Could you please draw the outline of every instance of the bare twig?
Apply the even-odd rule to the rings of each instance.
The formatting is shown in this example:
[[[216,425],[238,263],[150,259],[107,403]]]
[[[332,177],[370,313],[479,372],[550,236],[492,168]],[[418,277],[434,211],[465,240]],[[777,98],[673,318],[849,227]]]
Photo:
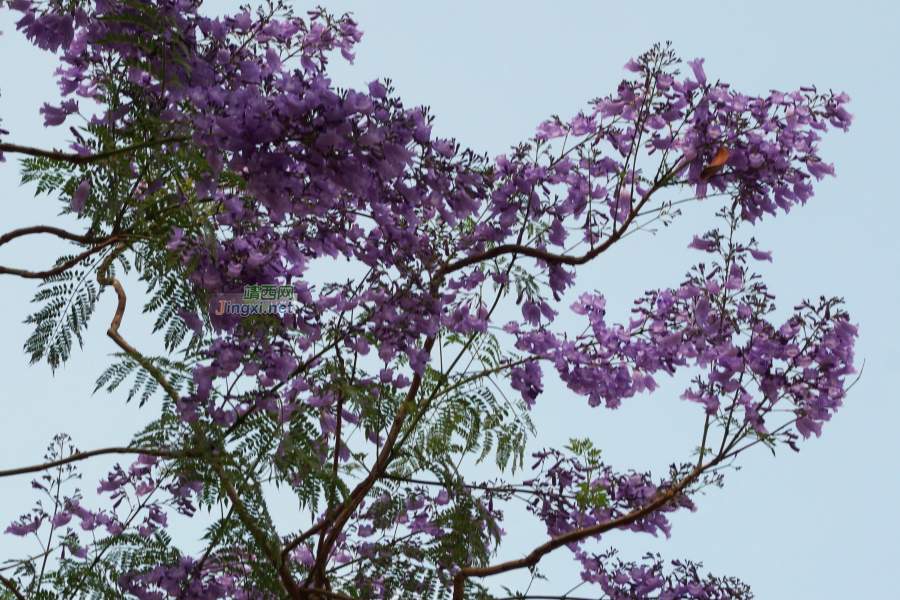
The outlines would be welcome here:
[[[47,550],[41,553],[26,559],[21,560],[15,563],[0,568],[0,571],[4,571],[15,568],[33,561],[44,557],[48,555],[60,547],[61,546],[56,546],[47,549]]]

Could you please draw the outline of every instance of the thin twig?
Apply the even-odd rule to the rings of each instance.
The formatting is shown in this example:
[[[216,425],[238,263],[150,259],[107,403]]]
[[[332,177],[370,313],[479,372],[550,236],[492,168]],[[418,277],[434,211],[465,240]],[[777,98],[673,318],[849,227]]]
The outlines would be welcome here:
[[[34,556],[0,568],[0,571],[4,571],[15,568],[21,565],[26,564],[30,562],[43,557],[52,552],[61,546],[56,546],[46,550],[46,551]]]
[[[23,278],[30,279],[45,279],[63,272],[73,267],[85,259],[119,240],[119,236],[112,236],[99,244],[66,262],[61,265],[45,271],[34,272],[20,269],[12,269],[0,266],[0,274],[5,274],[16,275]]]
[[[193,453],[189,451],[181,451],[177,452],[173,451],[144,448],[116,447],[107,448],[84,452],[80,452],[73,454],[66,458],[46,463],[13,469],[0,471],[0,478],[4,477],[30,473],[39,472],[69,463],[75,462],[100,455],[111,454],[141,454],[166,458],[190,457]]]

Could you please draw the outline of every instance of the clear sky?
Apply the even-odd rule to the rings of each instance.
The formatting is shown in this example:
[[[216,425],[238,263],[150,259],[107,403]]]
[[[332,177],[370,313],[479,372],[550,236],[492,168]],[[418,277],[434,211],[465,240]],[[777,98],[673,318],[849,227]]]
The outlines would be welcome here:
[[[337,85],[359,88],[376,77],[390,77],[406,105],[429,104],[436,116],[435,133],[494,156],[533,134],[535,126],[552,114],[570,118],[591,99],[613,92],[624,75],[621,66],[659,41],[671,40],[682,59],[705,57],[707,77],[731,83],[734,89],[752,95],[813,84],[849,93],[856,119],[849,133],[829,132],[821,145],[824,159],[835,164],[837,178],[821,181],[807,206],[761,222],[750,232],[775,259],[758,267],[783,314],[799,300],[821,296],[844,296],[853,321],[861,326],[856,358],[865,373],[821,438],[804,442],[798,455],[784,448],[775,459],[763,449],[742,459],[743,470],[726,474],[725,489],[708,491],[693,514],[677,515],[670,541],[632,534],[607,536],[601,548],[620,542],[626,557],[636,559],[645,551],[701,561],[716,575],[737,575],[752,585],[759,599],[897,598],[895,575],[900,517],[897,510],[900,407],[894,377],[898,376],[898,206],[894,147],[900,133],[898,66],[900,62],[900,5],[888,2],[525,2],[370,2],[342,0],[325,4],[333,12],[353,11],[365,34],[353,68],[337,61],[333,73]],[[82,351],[54,376],[44,364],[30,367],[21,347],[31,330],[20,322],[31,312],[35,283],[6,277],[0,280],[0,469],[38,462],[54,432],[68,431],[83,450],[124,443],[151,413],[124,403],[124,395],[92,394],[93,382],[116,348],[104,335],[114,304],[107,293]],[[533,449],[590,434],[616,468],[654,469],[660,475],[667,464],[686,458],[699,443],[701,408],[678,400],[684,382],[672,382],[651,395],[634,398],[617,412],[591,408],[561,387],[550,388],[533,411],[539,434]],[[633,236],[580,278],[580,287],[605,293],[613,320],[626,319],[631,301],[646,289],[677,285],[699,253],[685,249],[692,236],[710,228],[715,201],[689,205],[676,224],[654,236]],[[0,9],[0,118],[11,142],[42,147],[64,147],[66,129],[43,129],[37,108],[45,101],[57,102],[53,57],[34,49],[16,32],[10,12]],[[26,225],[58,223],[59,202],[18,186],[17,160],[0,165],[0,221],[3,232]],[[45,240],[21,240],[0,249],[0,265],[24,268],[50,266],[61,247]],[[33,502],[26,478],[0,481],[0,530]],[[564,549],[539,566],[557,585],[531,588],[560,594],[578,582],[577,568]],[[502,557],[515,558],[546,538],[539,522],[508,522],[509,543]],[[149,319],[140,317],[141,287],[134,283],[123,332],[138,347],[148,348]],[[98,461],[83,485],[90,493],[110,462]],[[27,547],[0,538],[1,559]],[[229,10],[237,3],[213,2],[205,10]],[[509,587],[521,583],[521,576],[502,580]]]

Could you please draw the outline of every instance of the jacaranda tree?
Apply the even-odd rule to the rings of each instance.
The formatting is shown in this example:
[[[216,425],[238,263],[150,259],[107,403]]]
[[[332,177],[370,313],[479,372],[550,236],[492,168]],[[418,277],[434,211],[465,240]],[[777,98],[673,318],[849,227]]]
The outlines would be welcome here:
[[[32,361],[61,366],[93,317],[100,319],[119,352],[97,381],[97,388],[129,389],[128,399],[157,409],[155,420],[120,447],[79,451],[64,434],[54,439],[44,463],[1,471],[0,476],[37,473],[32,489],[43,501],[10,524],[5,533],[36,538],[35,553],[9,560],[1,576],[3,599],[115,599],[492,598],[490,575],[529,571],[551,552],[569,553],[580,566],[586,595],[601,598],[751,598],[750,590],[737,579],[704,574],[697,563],[651,555],[634,564],[597,543],[610,529],[669,535],[669,513],[695,509],[691,498],[704,486],[721,484],[722,470],[754,447],[791,446],[819,432],[846,397],[857,331],[837,298],[800,302],[786,322],[772,322],[773,296],[753,270],[754,261],[772,260],[745,229],[813,197],[813,181],[834,173],[816,150],[822,131],[849,128],[848,96],[809,88],[750,97],[706,76],[701,58],[683,70],[669,46],[657,46],[626,64],[627,77],[612,95],[596,99],[571,119],[552,118],[539,125],[535,136],[493,160],[433,135],[429,110],[404,106],[385,79],[360,90],[333,88],[326,71],[334,50],[351,62],[362,33],[352,19],[317,9],[299,16],[278,2],[220,19],[199,12],[199,0],[10,0],[5,9],[21,12],[17,27],[35,46],[59,55],[62,100],[41,107],[46,126],[72,125],[70,150],[36,149],[1,129],[0,153],[21,158],[22,179],[61,201],[83,226],[79,232],[43,225],[6,232],[0,246],[24,236],[56,236],[75,248],[42,272],[1,266],[0,273],[37,280],[33,331],[23,346]],[[615,408],[680,370],[694,374],[681,399],[694,402],[703,428],[696,455],[678,457],[663,476],[613,468],[589,439],[525,456],[526,441],[536,432],[528,411],[540,399],[548,371],[593,407]],[[636,300],[628,324],[607,323],[602,291],[566,297],[579,269],[638,230],[681,217],[679,204],[706,198],[691,209],[717,211],[722,228],[670,243],[695,248],[703,262]],[[145,312],[152,313],[167,353],[152,357],[119,334],[123,319],[139,319],[122,273],[146,284]],[[541,542],[507,563],[497,559],[507,502],[524,498]],[[166,526],[171,512],[210,520],[201,555],[185,555]],[[74,489],[78,462],[109,454],[127,455],[92,494]],[[265,499],[276,488],[294,493],[299,507],[294,531],[276,527]],[[584,319],[579,332],[562,332],[554,318],[565,309]],[[117,300],[115,314],[93,314],[104,291]]]

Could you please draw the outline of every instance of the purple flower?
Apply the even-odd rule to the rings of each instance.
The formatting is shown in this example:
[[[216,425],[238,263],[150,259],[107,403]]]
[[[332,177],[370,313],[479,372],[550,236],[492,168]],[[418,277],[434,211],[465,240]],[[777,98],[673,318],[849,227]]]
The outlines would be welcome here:
[[[641,65],[632,59],[630,59],[623,67],[624,70],[627,70],[632,72],[636,72],[636,73],[641,71]]]
[[[834,165],[832,164],[826,164],[820,160],[814,160],[810,159],[806,164],[809,173],[818,180],[822,180],[827,174],[835,178]]]
[[[698,236],[694,235],[693,240],[687,247],[703,251],[710,252],[714,252],[716,249],[716,244],[711,241],[699,238]]]
[[[84,208],[90,192],[90,181],[87,178],[79,183],[70,203],[71,210],[76,213],[80,213]]]
[[[55,515],[50,521],[54,528],[62,527],[71,521],[73,515],[68,512],[60,512]]]
[[[44,127],[61,125],[68,115],[78,111],[78,106],[76,100],[67,100],[62,103],[60,107],[53,107],[46,103],[38,112],[44,115]]]
[[[697,81],[700,85],[705,85],[707,81],[706,75],[703,68],[703,64],[706,60],[702,58],[699,58],[692,61],[687,61],[687,63],[691,68],[694,74]]]
[[[750,253],[753,258],[760,261],[767,261],[772,262],[772,251],[762,251],[750,249]]]
[[[538,133],[537,135],[538,139],[547,140],[565,136],[568,132],[567,128],[563,125],[550,121],[546,121],[537,126]]]
[[[661,115],[654,115],[648,119],[647,118],[646,125],[651,128],[659,130],[666,126],[666,122]]]
[[[179,316],[192,331],[198,335],[202,335],[203,324],[200,318],[192,312],[184,310],[183,308],[178,308],[177,312]]]
[[[375,80],[368,84],[368,87],[371,95],[375,98],[382,99],[386,97],[387,91],[384,85],[377,80]]]
[[[184,243],[183,239],[184,235],[183,229],[178,227],[173,227],[173,230],[170,236],[170,240],[166,247],[171,250],[175,250],[180,248]]]
[[[6,529],[4,533],[11,534],[18,536],[24,536],[36,532],[42,523],[42,519],[35,519],[28,523],[12,524]]]

